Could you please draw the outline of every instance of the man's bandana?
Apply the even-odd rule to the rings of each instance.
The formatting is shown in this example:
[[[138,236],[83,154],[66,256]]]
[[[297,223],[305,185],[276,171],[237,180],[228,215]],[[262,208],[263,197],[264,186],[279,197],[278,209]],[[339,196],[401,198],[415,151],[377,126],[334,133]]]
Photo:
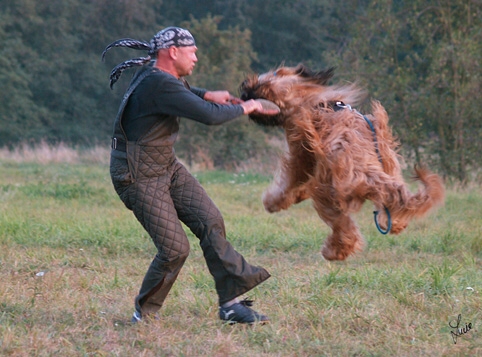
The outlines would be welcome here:
[[[195,46],[195,42],[194,38],[189,31],[181,28],[175,27],[169,27],[157,33],[150,42],[151,47],[155,49],[156,53],[160,49],[164,49],[168,48],[172,46],[179,47]]]
[[[158,50],[173,47],[171,46],[180,47],[195,46],[195,42],[194,38],[188,30],[177,27],[169,27],[160,31],[153,37],[149,43],[129,38],[121,39],[113,42],[106,47],[102,54],[102,59],[103,61],[108,50],[114,47],[126,47],[139,50],[148,50],[148,56],[131,59],[123,62],[113,68],[110,74],[110,86],[112,90],[114,83],[121,77],[123,71],[134,66],[141,66],[150,62],[152,58],[156,56]]]

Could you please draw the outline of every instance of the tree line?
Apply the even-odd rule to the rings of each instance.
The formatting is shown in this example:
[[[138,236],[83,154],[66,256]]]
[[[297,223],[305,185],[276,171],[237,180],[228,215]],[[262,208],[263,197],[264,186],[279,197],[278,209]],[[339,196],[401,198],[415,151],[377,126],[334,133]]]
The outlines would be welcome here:
[[[130,37],[147,41],[161,28],[172,25],[189,28],[197,40],[199,63],[189,81],[192,85],[213,89],[227,89],[236,94],[239,85],[247,73],[267,71],[281,64],[292,65],[303,63],[315,69],[337,66],[335,81],[356,81],[366,87],[371,98],[381,101],[388,111],[393,129],[402,143],[402,152],[409,162],[425,162],[449,179],[465,183],[480,178],[482,161],[478,156],[482,148],[481,102],[478,98],[481,88],[482,22],[482,3],[477,0],[404,1],[400,0],[266,0],[262,2],[251,0],[178,0],[51,0],[44,2],[33,0],[1,0],[0,10],[0,146],[13,146],[20,143],[44,140],[53,143],[62,142],[80,146],[108,144],[113,122],[120,100],[129,81],[129,74],[124,75],[113,90],[109,90],[108,77],[111,68],[123,60],[146,54],[127,49],[116,49],[109,52],[105,63],[100,62],[100,55],[107,44],[119,38]],[[273,148],[271,138],[279,136],[279,131],[256,127],[247,120],[238,120],[219,127],[205,127],[183,119],[177,150],[180,156],[191,163],[202,161],[209,167],[232,168],[250,160],[260,162]],[[368,102],[358,110],[368,110]]]

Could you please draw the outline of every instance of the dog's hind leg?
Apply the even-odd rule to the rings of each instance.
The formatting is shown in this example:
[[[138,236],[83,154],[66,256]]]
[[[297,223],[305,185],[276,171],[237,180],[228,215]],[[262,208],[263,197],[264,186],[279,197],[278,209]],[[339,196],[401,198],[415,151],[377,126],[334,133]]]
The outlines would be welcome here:
[[[315,203],[315,208],[321,218],[329,225],[332,230],[332,232],[327,238],[322,248],[322,254],[325,259],[330,260],[344,260],[349,256],[363,250],[365,243],[363,238],[357,226],[349,214],[332,208],[328,208]]]
[[[363,250],[364,245],[364,241],[359,230],[352,219],[347,215],[341,215],[334,223],[332,228],[333,230],[332,234],[327,237],[322,249],[322,254],[325,259],[330,260],[344,260],[349,256]]]
[[[423,168],[415,168],[416,178],[421,181],[423,185],[416,194],[411,193],[402,181],[397,185],[391,185],[384,190],[386,196],[378,199],[379,203],[375,205],[382,212],[380,201],[386,206],[390,213],[392,221],[392,225],[390,233],[395,234],[401,233],[412,219],[422,217],[433,208],[442,204],[444,200],[445,193],[443,183],[440,177]],[[383,212],[380,218],[380,226],[385,230],[387,226],[387,217]]]

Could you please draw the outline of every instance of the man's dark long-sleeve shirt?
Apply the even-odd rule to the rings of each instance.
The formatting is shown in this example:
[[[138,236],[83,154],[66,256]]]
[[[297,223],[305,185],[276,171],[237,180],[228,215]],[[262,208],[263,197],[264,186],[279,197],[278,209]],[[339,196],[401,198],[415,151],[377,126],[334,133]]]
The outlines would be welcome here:
[[[154,69],[137,87],[131,95],[124,111],[122,122],[128,141],[135,141],[147,132],[157,123],[161,123],[167,136],[179,131],[179,118],[182,117],[191,119],[207,125],[218,125],[243,115],[243,107],[239,105],[223,105],[205,101],[204,97],[206,90],[198,88],[186,88],[184,82],[167,73]]]

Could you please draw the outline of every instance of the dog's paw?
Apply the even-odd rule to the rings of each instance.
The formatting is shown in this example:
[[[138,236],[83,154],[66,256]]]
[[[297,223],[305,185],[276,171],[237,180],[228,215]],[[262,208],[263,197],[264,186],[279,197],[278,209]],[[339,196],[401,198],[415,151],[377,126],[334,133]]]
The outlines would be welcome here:
[[[263,194],[262,199],[265,210],[270,213],[278,212],[282,210],[283,209],[282,204],[283,200],[283,196],[279,190],[274,190],[276,192],[274,195],[273,190],[269,190]]]
[[[406,229],[408,225],[408,221],[399,219],[394,219],[392,216],[390,230],[390,234],[395,234],[395,235],[399,234]],[[384,216],[382,216],[378,223],[381,230],[386,231],[389,223],[387,218],[385,214]]]
[[[407,222],[403,222],[393,221],[390,231],[391,234],[399,234],[404,230],[405,230],[408,225],[408,223]]]
[[[360,234],[356,231],[350,233],[350,235],[343,238],[339,236],[335,236],[331,235],[325,242],[323,246],[321,251],[322,255],[326,260],[333,261],[335,260],[342,261],[353,255],[354,255],[364,250],[365,242]]]
[[[326,246],[324,246],[321,252],[323,257],[327,260],[331,261],[335,261],[336,260],[341,261],[346,259],[348,255],[347,254],[340,251],[335,250],[330,248]]]
[[[263,199],[263,204],[265,208],[266,211],[270,213],[273,213],[281,211],[282,208],[278,205],[275,202]]]

